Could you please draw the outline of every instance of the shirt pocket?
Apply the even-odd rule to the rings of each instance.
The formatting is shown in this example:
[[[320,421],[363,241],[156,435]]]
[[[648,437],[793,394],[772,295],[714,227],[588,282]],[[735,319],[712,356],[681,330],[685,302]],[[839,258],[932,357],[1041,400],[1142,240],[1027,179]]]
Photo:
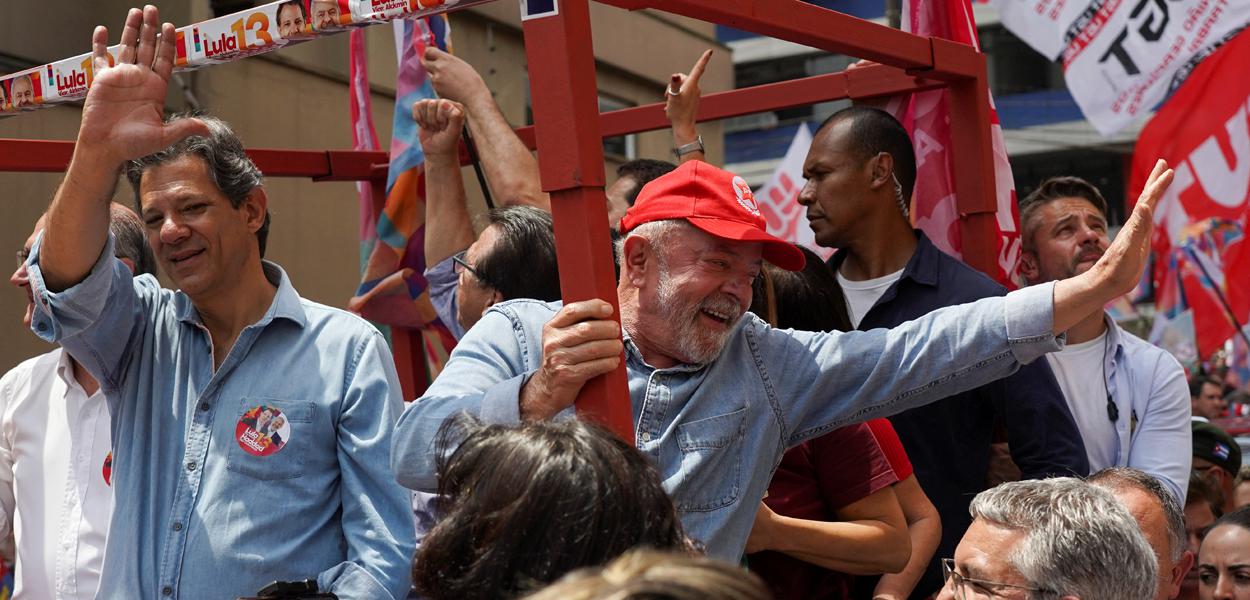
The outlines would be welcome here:
[[[315,436],[312,427],[317,407],[313,402],[262,398],[243,398],[231,427],[227,460],[227,470],[255,479],[268,481],[300,478],[304,474],[307,455],[312,447],[312,441]],[[275,410],[286,420],[285,439],[281,439],[281,447],[267,454],[246,440],[240,439],[240,429],[248,413],[258,407],[267,407]]]
[[[674,496],[679,500],[677,507],[679,511],[711,511],[736,503],[740,492],[743,429],[746,413],[745,407],[730,413],[701,419],[677,425],[677,441],[680,451],[680,471],[683,476],[682,492]]]

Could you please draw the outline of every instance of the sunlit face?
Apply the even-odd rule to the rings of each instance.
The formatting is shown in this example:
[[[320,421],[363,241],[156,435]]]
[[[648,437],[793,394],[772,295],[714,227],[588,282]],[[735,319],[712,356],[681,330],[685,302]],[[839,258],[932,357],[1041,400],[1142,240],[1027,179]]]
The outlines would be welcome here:
[[[313,0],[311,4],[311,9],[312,13],[311,20],[315,24],[317,29],[326,29],[340,26],[339,20],[340,16],[338,4],[335,0]]]
[[[227,295],[238,285],[239,275],[250,261],[259,260],[259,250],[255,233],[263,223],[266,204],[262,190],[256,190],[236,209],[211,179],[205,161],[197,156],[186,156],[146,170],[140,182],[141,217],[144,221],[149,243],[164,273],[168,275],[175,285],[195,301],[212,296]]]
[[[1082,198],[1067,197],[1054,200],[1040,207],[1025,226],[1025,248],[1021,270],[1027,281],[1033,284],[1070,278],[1089,270],[1105,252],[1110,242],[1105,217],[1093,204]]]
[[[640,291],[637,327],[652,350],[682,363],[703,364],[710,362],[719,354],[730,333],[751,304],[753,281],[762,268],[762,244],[755,242],[739,242],[720,239],[693,228],[675,234],[668,248],[651,248],[657,267],[648,272],[645,287]]]
[[[987,598],[1009,600],[1023,600],[1028,598],[1029,581],[1006,559],[1027,534],[1021,530],[1008,528],[977,518],[969,527],[956,549],[954,557],[955,571],[964,578],[981,582],[993,582],[1000,585],[967,581],[963,583],[963,597],[967,599],[976,598]],[[957,597],[953,577],[946,583],[937,596],[937,600],[955,600]]]
[[[803,166],[803,172],[806,182],[798,196],[798,202],[807,208],[807,216],[816,241],[823,247],[844,247],[862,224],[864,214],[877,203],[872,194],[872,160],[863,160],[855,150],[851,135],[852,120],[844,119],[826,126],[814,137]]]
[[[18,108],[28,106],[34,105],[33,84],[29,76],[24,76],[13,80],[11,87],[11,92],[12,96],[11,101],[14,107]]]
[[[620,177],[610,186],[605,191],[608,212],[609,226],[615,229],[619,229],[621,220],[630,206],[626,196],[638,186],[637,179],[631,175],[625,175]]]
[[[277,12],[278,27],[280,36],[286,38],[298,35],[304,32],[306,27],[306,21],[302,7],[297,3],[288,3],[280,6]]]
[[[1204,383],[1198,397],[1191,399],[1192,414],[1210,419],[1222,417],[1227,407],[1221,386],[1211,383]]]
[[[34,308],[33,295],[29,280],[29,275],[25,263],[18,264],[9,281],[24,292],[27,302],[23,317],[23,326],[29,330],[32,321]],[[39,233],[44,228],[45,217],[41,216],[37,222],[34,229],[23,245],[24,254],[28,255]]]
[[[1203,541],[1198,561],[1199,595],[1200,600],[1250,600],[1250,530],[1231,524],[1223,524],[1211,530]]]

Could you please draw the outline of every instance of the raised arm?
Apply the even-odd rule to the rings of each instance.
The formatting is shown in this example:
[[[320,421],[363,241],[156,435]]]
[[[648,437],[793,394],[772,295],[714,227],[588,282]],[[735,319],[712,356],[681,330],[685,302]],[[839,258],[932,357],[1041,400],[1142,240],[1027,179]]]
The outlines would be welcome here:
[[[665,113],[669,120],[673,139],[674,149],[679,149],[686,145],[695,143],[699,138],[696,125],[697,112],[701,95],[699,82],[713,52],[710,48],[700,56],[689,73],[673,73],[665,91]],[[702,148],[681,154],[678,158],[679,164],[690,160],[706,160]]]
[[[529,205],[550,212],[549,194],[542,192],[538,164],[528,148],[521,141],[496,104],[484,81],[471,65],[456,56],[431,47],[424,54],[423,63],[430,77],[431,84],[440,97],[460,103],[466,111],[470,130],[488,183],[500,206]]]
[[[175,29],[170,23],[160,24],[158,10],[150,5],[141,10],[131,9],[127,16],[121,39],[122,46],[115,66],[110,67],[107,53],[108,30],[100,25],[93,31],[92,42],[94,79],[85,101],[76,146],[65,177],[50,206],[40,252],[40,264],[45,284],[51,292],[62,291],[83,280],[96,262],[105,246],[109,224],[109,205],[119,172],[125,162],[158,151],[187,136],[208,131],[197,119],[187,119],[165,124],[163,117],[164,100],[174,60]]]
[[[425,156],[426,189],[424,250],[427,264],[435,265],[470,246],[476,238],[466,203],[466,199],[460,167],[458,149],[465,117],[463,106],[448,99],[435,100],[421,100],[413,105],[413,115],[419,127],[419,140]]]

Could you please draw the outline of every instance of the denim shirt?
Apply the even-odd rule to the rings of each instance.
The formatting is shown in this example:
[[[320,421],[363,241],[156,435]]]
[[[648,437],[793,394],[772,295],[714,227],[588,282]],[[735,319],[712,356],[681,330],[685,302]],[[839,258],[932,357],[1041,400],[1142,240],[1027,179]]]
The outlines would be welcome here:
[[[27,262],[37,307],[31,329],[47,341],[59,341],[101,383],[112,417],[114,510],[99,594],[100,598],[232,598],[252,595],[271,581],[316,578],[321,588],[346,599],[403,598],[407,593],[414,536],[409,493],[395,484],[385,465],[402,400],[390,353],[380,333],[360,318],[300,298],[279,266],[264,262],[265,276],[278,288],[271,306],[259,321],[244,329],[215,373],[211,339],[187,295],[162,289],[151,275],[135,277],[113,254],[112,236],[86,280],[60,293],[47,291],[39,265],[41,237]],[[285,444],[266,456],[246,451],[240,440],[244,412],[261,404],[278,409],[286,417]]]
[[[1052,330],[1053,287],[1047,286],[939,311],[895,329],[842,333],[817,333],[775,329],[748,313],[735,325],[720,355],[710,364],[657,369],[647,364],[626,335],[626,363],[637,447],[650,458],[678,509],[687,533],[706,544],[710,556],[736,561],[742,554],[759,502],[786,448],[848,424],[896,413],[1005,376],[1044,353],[1060,349]],[[436,490],[435,435],[445,420],[464,410],[490,422],[518,423],[520,388],[540,365],[542,327],[561,306],[532,300],[514,300],[494,305],[458,344],[445,368],[424,396],[408,407],[397,425],[392,463],[400,483],[420,491]]]
[[[1115,444],[1116,465],[1091,465],[1094,470],[1111,466],[1124,466],[1141,470],[1158,478],[1184,507],[1192,459],[1191,401],[1184,371],[1176,358],[1166,351],[1122,329],[1108,316],[1104,316],[1108,326],[1108,345],[1114,349],[1104,360],[1108,392],[1117,405],[1120,415],[1115,424],[1116,440],[1087,440],[1087,444]],[[1105,404],[1105,398],[1068,399],[1068,400]]]

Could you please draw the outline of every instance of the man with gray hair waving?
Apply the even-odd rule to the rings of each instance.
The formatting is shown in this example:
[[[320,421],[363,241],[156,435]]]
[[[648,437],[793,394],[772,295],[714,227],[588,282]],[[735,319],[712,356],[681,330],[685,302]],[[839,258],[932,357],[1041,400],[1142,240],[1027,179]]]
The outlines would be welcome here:
[[[945,584],[937,600],[966,600],[988,596],[1007,599],[1062,598],[1084,600],[1147,600],[1155,595],[1156,557],[1132,516],[1108,490],[1075,478],[1055,478],[1006,483],[976,495],[969,509],[974,520],[956,550],[954,559],[943,559]]]

